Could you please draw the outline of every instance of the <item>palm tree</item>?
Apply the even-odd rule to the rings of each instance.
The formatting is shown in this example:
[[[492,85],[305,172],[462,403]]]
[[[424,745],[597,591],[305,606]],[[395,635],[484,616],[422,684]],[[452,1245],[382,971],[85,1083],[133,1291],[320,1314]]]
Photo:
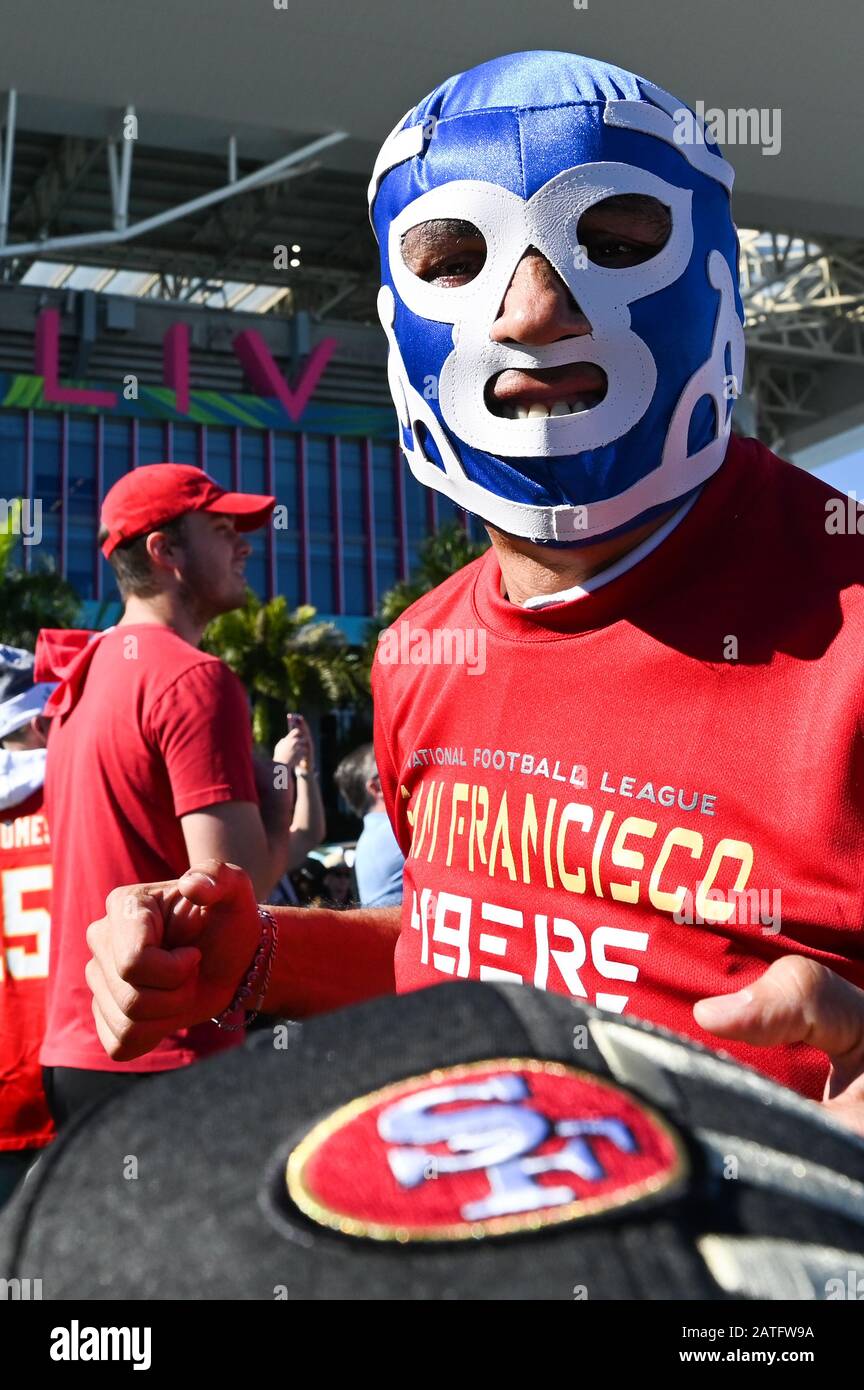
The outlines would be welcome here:
[[[439,585],[457,571],[482,555],[488,547],[488,543],[473,541],[463,526],[456,521],[445,525],[425,538],[419,549],[417,564],[408,579],[398,582],[382,596],[376,617],[377,629],[389,626],[417,599]]]
[[[57,574],[50,562],[44,562],[40,568],[26,572],[11,562],[21,531],[21,499],[15,499],[0,522],[0,642],[33,651],[41,627],[69,628],[76,622],[79,609],[79,601],[72,586]]]
[[[313,720],[332,709],[366,703],[368,697],[360,655],[350,650],[346,637],[332,624],[315,621],[316,609],[306,604],[291,611],[283,595],[264,603],[250,591],[245,606],[216,618],[206,629],[201,648],[219,656],[236,673],[252,697],[253,729],[255,740],[270,749],[285,733],[285,710],[301,711]]]
[[[374,623],[368,627],[363,656],[368,678],[381,631],[395,622],[412,603],[484,553],[489,545],[471,540],[464,527],[453,521],[426,537],[419,549],[418,562],[408,579],[400,581],[382,595]]]

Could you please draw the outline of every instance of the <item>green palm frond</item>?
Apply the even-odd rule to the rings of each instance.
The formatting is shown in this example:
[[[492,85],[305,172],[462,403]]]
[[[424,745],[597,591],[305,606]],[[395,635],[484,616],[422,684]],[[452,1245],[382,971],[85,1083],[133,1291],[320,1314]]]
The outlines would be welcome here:
[[[0,642],[30,650],[34,649],[38,633],[41,628],[68,628],[77,624],[80,605],[73,588],[51,568],[47,566],[27,572],[9,566],[7,554],[5,563],[0,557]]]
[[[20,498],[14,498],[9,504],[5,515],[0,520],[0,576],[5,575],[11,564],[11,558],[17,544],[21,529],[22,502]]]
[[[424,540],[419,551],[418,562],[409,578],[398,582],[382,596],[374,622],[368,629],[363,651],[363,659],[368,678],[380,631],[396,622],[403,612],[418,599],[485,552],[488,544],[473,541],[460,523],[454,522],[442,527]]]
[[[220,657],[236,673],[249,691],[253,707],[253,729],[256,740],[270,746],[284,731],[284,712],[289,709],[302,710],[305,714],[319,715],[338,707],[364,705],[369,699],[363,666],[358,655],[350,650],[346,637],[335,625],[317,620],[315,607],[305,604],[291,611],[283,595],[264,603],[250,592],[244,607],[215,619],[205,631],[202,648]]]

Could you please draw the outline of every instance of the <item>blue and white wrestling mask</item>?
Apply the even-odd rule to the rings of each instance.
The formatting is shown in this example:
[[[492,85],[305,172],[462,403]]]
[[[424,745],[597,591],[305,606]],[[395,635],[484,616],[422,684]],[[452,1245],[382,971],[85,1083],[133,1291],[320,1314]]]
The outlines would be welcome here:
[[[743,378],[743,314],[737,282],[737,239],[728,200],[734,173],[695,116],[669,94],[625,70],[565,53],[527,52],[494,60],[445,82],[402,119],[379,152],[369,190],[371,216],[381,248],[382,279],[378,308],[390,345],[388,377],[399,418],[401,446],[417,479],[507,533],[541,542],[575,545],[626,530],[690,494],[720,467],[727,449],[732,402]],[[590,325],[590,332],[535,346],[490,337],[515,271],[529,247],[546,257]],[[662,249],[644,262],[619,268],[593,263],[580,245],[578,230],[584,212],[609,197],[646,194],[669,209],[672,229]],[[441,219],[472,223],[485,241],[485,258],[473,279],[454,287],[429,282],[407,267],[401,242],[410,229]],[[489,391],[498,375],[513,368],[536,372],[578,363],[591,364],[606,377],[602,396],[557,402],[551,415],[537,410],[509,419]]]

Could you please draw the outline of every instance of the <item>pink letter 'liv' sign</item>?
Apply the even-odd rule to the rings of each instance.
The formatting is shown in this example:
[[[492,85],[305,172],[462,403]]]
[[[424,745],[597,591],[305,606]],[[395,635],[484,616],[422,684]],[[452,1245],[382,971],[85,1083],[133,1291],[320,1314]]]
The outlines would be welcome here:
[[[261,334],[255,329],[240,332],[233,341],[233,348],[255,393],[262,397],[278,399],[293,422],[299,422],[338,344],[335,338],[324,338],[310,354],[297,383],[293,388],[285,381]],[[35,340],[35,373],[44,378],[44,400],[56,404],[93,406],[109,409],[117,405],[117,393],[60,385],[59,377],[60,312],[55,307],[42,310],[37,320]],[[188,324],[177,323],[163,337],[163,374],[166,385],[175,392],[175,409],[182,414],[188,414],[190,385]]]

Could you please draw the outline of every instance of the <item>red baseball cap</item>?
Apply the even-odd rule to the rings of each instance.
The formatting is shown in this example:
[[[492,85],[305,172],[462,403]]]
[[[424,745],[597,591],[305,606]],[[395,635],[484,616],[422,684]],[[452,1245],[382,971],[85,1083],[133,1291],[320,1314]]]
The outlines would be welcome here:
[[[275,507],[276,497],[226,491],[199,467],[166,462],[138,467],[125,475],[106,493],[101,510],[101,524],[109,533],[101,549],[107,559],[118,544],[147,533],[188,512],[201,511],[234,516],[238,531],[252,531],[265,525]]]

